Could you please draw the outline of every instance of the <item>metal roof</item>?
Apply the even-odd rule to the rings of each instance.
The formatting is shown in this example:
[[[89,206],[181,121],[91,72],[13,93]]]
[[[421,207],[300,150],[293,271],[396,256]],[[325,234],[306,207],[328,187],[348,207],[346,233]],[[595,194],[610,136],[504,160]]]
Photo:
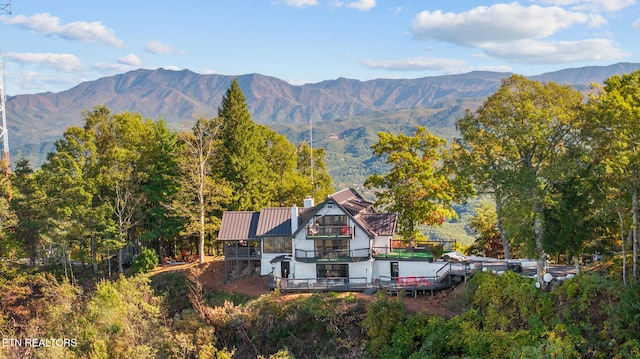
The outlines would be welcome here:
[[[356,219],[361,219],[372,232],[379,236],[385,236],[387,235],[392,236],[395,232],[397,224],[397,213],[371,213],[359,215]]]
[[[291,208],[263,208],[260,212],[256,234],[256,236],[289,236],[292,234],[291,229]]]
[[[337,192],[328,197],[333,200],[338,204],[339,204],[352,215],[355,215],[365,210],[369,211],[374,212],[371,202],[366,201],[365,199],[361,197],[359,193],[352,188],[348,188]]]
[[[258,226],[259,212],[239,211],[229,211],[223,213],[220,229],[218,236],[218,240],[252,240],[256,239],[256,231]]]
[[[318,210],[328,203],[335,203],[361,227],[371,237],[378,235],[394,235],[397,224],[397,213],[376,213],[371,202],[365,200],[353,189],[349,188],[332,194],[322,203],[314,207],[306,208],[298,208],[298,232],[311,220]],[[246,240],[264,236],[291,236],[291,207],[284,208],[265,208],[258,212],[224,212],[218,240]]]

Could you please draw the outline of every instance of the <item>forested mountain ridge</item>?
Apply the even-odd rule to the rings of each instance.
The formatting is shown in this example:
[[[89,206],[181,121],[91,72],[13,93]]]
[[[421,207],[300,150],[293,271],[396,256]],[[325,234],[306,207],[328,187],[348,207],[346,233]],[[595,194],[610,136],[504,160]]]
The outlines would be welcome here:
[[[190,121],[196,116],[213,116],[216,112],[224,92],[229,86],[234,76],[198,74],[188,70],[176,71],[162,69],[152,70],[138,70],[82,83],[68,90],[57,93],[47,93],[13,96],[8,98],[7,109],[11,139],[18,146],[58,137],[67,126],[78,124],[81,118],[81,111],[93,108],[97,104],[104,104],[114,112],[129,111],[154,119],[160,117],[171,123]],[[467,98],[483,98],[491,94],[508,73],[486,72],[472,72],[467,74],[407,79],[381,79],[362,81],[342,78],[318,83],[296,86],[276,78],[257,74],[237,75],[241,87],[246,95],[248,106],[254,121],[261,123],[306,123],[310,120],[318,121],[358,116],[371,112],[435,106],[439,103]],[[629,72],[640,68],[640,64],[621,63],[605,67],[591,67],[564,70],[532,77],[573,85],[588,85],[592,82],[599,82],[616,73]]]

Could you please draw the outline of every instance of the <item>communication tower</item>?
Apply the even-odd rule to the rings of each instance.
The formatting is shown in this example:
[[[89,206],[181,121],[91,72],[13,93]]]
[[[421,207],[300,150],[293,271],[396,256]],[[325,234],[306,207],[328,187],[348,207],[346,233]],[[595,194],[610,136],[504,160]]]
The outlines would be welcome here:
[[[5,83],[4,60],[0,52],[0,118],[1,122],[0,133],[0,138],[2,138],[2,143],[3,147],[2,158],[4,165],[5,174],[8,175],[10,166],[9,148],[8,135],[8,130],[6,120],[6,102]]]
[[[2,140],[3,149],[2,156],[2,170],[6,187],[6,192],[7,198],[10,202],[12,196],[11,185],[9,181],[10,169],[10,164],[8,134],[8,130],[6,122],[6,104],[5,81],[4,59],[0,50],[0,119],[1,123],[0,132],[0,137]],[[0,0],[0,14],[11,14],[12,9],[10,0]]]
[[[11,1],[5,0],[0,0],[0,14],[11,14],[12,12],[12,10]]]

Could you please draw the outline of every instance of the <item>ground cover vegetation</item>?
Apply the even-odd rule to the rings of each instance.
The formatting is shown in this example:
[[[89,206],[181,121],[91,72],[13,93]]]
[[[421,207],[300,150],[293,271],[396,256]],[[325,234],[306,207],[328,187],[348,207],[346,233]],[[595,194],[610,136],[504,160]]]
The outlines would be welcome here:
[[[9,348],[0,355],[47,357],[362,357],[545,357],[626,358],[640,355],[638,317],[638,185],[640,169],[640,72],[611,77],[586,97],[570,87],[532,81],[517,75],[508,78],[476,111],[469,111],[456,122],[460,134],[449,143],[419,126],[410,134],[379,133],[371,152],[383,166],[364,183],[376,194],[378,207],[399,213],[399,235],[406,241],[423,240],[419,226],[436,225],[456,216],[455,204],[482,195],[470,223],[477,240],[469,250],[473,253],[509,257],[526,256],[538,259],[538,287],[531,280],[509,272],[501,276],[479,272],[451,304],[457,306],[457,315],[447,318],[421,313],[408,313],[399,301],[382,295],[367,305],[353,294],[319,294],[285,300],[277,293],[252,300],[206,292],[196,279],[178,279],[153,283],[144,275],[159,259],[176,256],[183,247],[203,262],[205,251],[217,251],[215,236],[222,210],[257,210],[263,207],[297,205],[307,194],[322,199],[333,190],[323,150],[304,143],[296,146],[272,129],[253,123],[236,80],[222,100],[217,118],[196,120],[191,130],[174,132],[161,120],[154,121],[132,113],[113,114],[103,105],[84,113],[84,126],[68,128],[40,169],[33,170],[25,160],[18,161],[10,177],[2,177],[0,202],[1,338],[74,338],[76,345],[32,349]],[[568,258],[578,265],[583,257],[597,252],[603,255],[599,273],[581,274],[553,289],[541,280],[548,262]],[[134,263],[131,277],[122,276],[126,263]]]
[[[382,292],[373,297],[350,293],[317,293],[289,296],[275,292],[255,298],[204,289],[192,276],[174,272],[153,275],[120,276],[117,280],[102,280],[89,290],[70,283],[63,275],[10,270],[0,281],[1,316],[0,333],[6,341],[0,355],[4,358],[288,358],[326,357],[341,358],[606,358],[630,358],[640,356],[640,334],[638,300],[640,289],[636,283],[624,285],[620,279],[620,270],[613,275],[602,267],[592,267],[593,271],[581,274],[550,291],[541,291],[533,285],[535,281],[510,271],[502,275],[481,272],[443,297],[452,314],[445,317],[425,311],[408,311],[399,297],[391,297]],[[11,338],[66,338],[72,345],[17,346],[8,344]]]

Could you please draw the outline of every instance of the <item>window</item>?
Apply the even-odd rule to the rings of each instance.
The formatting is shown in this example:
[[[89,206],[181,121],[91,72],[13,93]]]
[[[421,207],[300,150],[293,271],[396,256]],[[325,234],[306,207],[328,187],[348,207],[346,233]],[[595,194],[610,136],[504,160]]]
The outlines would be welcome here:
[[[288,237],[263,237],[263,249],[265,253],[290,253],[292,250],[291,243],[291,239]]]
[[[320,226],[342,226],[346,224],[347,224],[347,219],[346,215],[325,215],[327,216],[322,216],[316,219],[316,224]]]
[[[328,256],[339,257],[345,257],[349,256],[350,243],[349,240],[329,239],[324,240],[315,240],[314,243],[316,253],[316,257],[320,258]]]
[[[317,264],[317,278],[348,278],[349,276],[348,264]]]

